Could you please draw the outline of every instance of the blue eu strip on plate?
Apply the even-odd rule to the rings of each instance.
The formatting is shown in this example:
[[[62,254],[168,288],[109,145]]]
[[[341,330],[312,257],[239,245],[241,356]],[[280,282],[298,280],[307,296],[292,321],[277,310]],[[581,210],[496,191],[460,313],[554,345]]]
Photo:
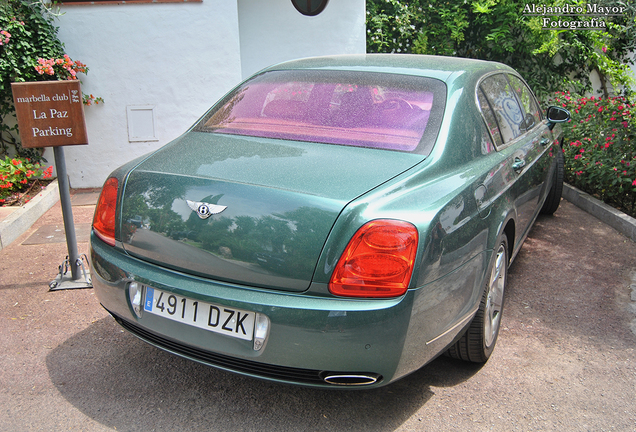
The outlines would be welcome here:
[[[150,287],[146,287],[146,298],[144,306],[144,309],[148,311],[152,311],[153,299],[154,293],[154,289]]]

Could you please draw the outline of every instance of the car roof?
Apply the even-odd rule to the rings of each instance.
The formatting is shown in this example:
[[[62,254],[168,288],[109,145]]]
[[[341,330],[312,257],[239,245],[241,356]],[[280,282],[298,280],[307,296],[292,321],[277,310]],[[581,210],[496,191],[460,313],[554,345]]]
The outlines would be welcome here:
[[[449,81],[453,75],[468,75],[474,78],[495,71],[502,71],[515,72],[512,68],[500,63],[480,60],[452,57],[408,54],[360,54],[358,55],[341,55],[306,58],[279,63],[264,70],[266,71],[304,69],[350,71],[389,73],[437,78],[443,81]]]

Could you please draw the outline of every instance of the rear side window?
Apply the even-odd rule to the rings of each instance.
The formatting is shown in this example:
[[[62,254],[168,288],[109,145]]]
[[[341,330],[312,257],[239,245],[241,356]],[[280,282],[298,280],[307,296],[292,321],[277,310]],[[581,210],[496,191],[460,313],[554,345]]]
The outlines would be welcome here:
[[[194,131],[303,141],[394,150],[426,154],[430,153],[440,127],[446,96],[446,88],[443,82],[431,78],[362,72],[300,70],[296,71],[273,71],[262,74],[246,82],[213,108],[195,127]]]
[[[486,97],[490,107],[494,113],[504,145],[517,137],[523,132],[520,127],[524,118],[523,114],[511,85],[504,74],[495,74],[483,80],[480,86],[481,90]]]

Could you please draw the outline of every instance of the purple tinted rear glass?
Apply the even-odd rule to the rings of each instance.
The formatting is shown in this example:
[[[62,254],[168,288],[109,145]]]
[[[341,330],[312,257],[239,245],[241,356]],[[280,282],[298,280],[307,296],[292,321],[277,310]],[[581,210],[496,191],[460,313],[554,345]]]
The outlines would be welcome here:
[[[355,146],[424,153],[429,153],[440,125],[445,101],[445,85],[440,81],[429,78],[373,73],[300,70],[269,72],[258,76],[245,83],[229,95],[200,121],[196,127],[196,131]]]

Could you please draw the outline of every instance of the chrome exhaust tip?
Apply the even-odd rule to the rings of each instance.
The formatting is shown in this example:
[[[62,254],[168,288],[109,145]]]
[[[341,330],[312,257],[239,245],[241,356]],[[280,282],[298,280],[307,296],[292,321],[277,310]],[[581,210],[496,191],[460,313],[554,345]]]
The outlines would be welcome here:
[[[382,375],[371,373],[324,373],[322,379],[327,383],[340,386],[361,386],[373,384],[382,380]]]

